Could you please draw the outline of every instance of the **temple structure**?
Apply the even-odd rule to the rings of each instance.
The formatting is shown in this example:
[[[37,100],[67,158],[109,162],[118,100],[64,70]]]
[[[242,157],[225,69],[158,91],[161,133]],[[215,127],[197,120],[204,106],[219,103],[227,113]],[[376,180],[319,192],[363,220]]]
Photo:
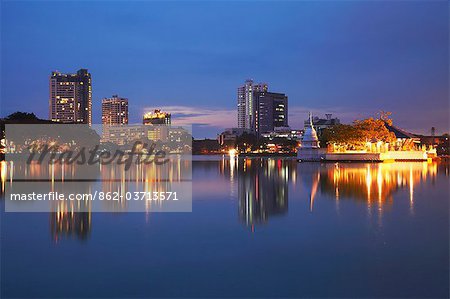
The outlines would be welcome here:
[[[320,148],[317,133],[313,125],[313,119],[311,113],[309,115],[309,122],[305,124],[304,133],[301,140],[301,144],[297,152],[298,161],[303,162],[329,161],[336,162],[355,162],[353,161],[370,162],[399,161],[427,161],[429,154],[434,154],[430,151],[409,149],[405,150],[406,144],[413,143],[414,139],[406,135],[400,135],[396,134],[397,142],[401,142],[401,147],[403,150],[388,150],[387,147],[383,150],[379,149],[372,150],[346,151],[336,151],[332,150],[328,151],[327,148]]]
[[[302,143],[301,143],[303,148],[319,148],[319,141],[317,135],[317,133],[313,125],[312,115],[313,114],[309,113],[309,123],[305,128],[304,133],[302,139]]]
[[[304,133],[301,140],[301,145],[297,152],[297,156],[299,160],[304,161],[319,161],[323,159],[323,155],[326,153],[326,149],[321,149],[319,145],[319,141],[317,135],[317,133],[313,125],[312,113],[309,113],[309,124],[306,123]]]

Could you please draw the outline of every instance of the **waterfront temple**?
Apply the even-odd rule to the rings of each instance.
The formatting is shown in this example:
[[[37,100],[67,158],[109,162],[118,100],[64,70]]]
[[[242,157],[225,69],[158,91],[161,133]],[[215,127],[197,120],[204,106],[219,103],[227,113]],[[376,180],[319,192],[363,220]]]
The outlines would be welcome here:
[[[320,161],[323,157],[326,152],[326,148],[322,149],[320,147],[318,138],[317,133],[313,125],[312,113],[309,113],[309,123],[305,125],[304,133],[301,139],[301,143],[297,156],[299,160],[304,161]]]
[[[390,130],[397,129],[396,135],[397,139],[394,149],[389,149],[387,144],[380,142],[373,144],[368,141],[368,148],[361,150],[355,150],[335,151],[333,145],[333,149],[325,147],[320,149],[317,133],[314,127],[311,113],[309,113],[309,123],[305,124],[305,128],[304,133],[301,139],[301,144],[297,152],[297,157],[300,162],[328,161],[341,162],[363,161],[366,162],[401,161],[425,161],[430,157],[435,156],[435,150],[424,151],[426,150],[415,149],[414,144],[416,140],[413,135],[409,136],[392,126],[387,128]],[[404,134],[400,136],[399,132]]]

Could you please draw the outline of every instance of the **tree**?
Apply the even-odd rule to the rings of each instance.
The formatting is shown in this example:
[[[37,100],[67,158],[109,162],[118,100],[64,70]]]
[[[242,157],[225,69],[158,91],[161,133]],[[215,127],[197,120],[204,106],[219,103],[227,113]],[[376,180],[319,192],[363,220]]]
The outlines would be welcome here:
[[[8,121],[14,120],[18,120],[22,121],[27,120],[39,120],[34,113],[21,112],[17,111],[18,112],[15,112],[6,117],[6,120],[10,120]]]
[[[257,137],[253,134],[245,132],[240,136],[238,137],[236,141],[236,145],[241,151],[244,150],[244,151],[248,148],[255,149],[257,145]]]
[[[347,149],[357,149],[365,144],[364,138],[362,134],[354,125],[339,124],[331,127],[327,128],[322,131],[321,140],[321,145],[334,144],[339,147],[343,147]]]
[[[367,118],[368,119],[354,121],[354,126],[358,132],[365,142],[376,142],[381,141],[387,143],[393,143],[396,139],[395,134],[387,129],[385,120],[381,119]]]
[[[355,121],[350,125],[339,124],[323,130],[320,141],[322,145],[334,144],[341,148],[354,150],[363,149],[365,148],[368,142],[377,142],[394,143],[396,140],[395,134],[387,129],[386,125],[392,124],[392,122],[389,118],[390,113],[386,112],[383,112],[379,119],[369,118]]]

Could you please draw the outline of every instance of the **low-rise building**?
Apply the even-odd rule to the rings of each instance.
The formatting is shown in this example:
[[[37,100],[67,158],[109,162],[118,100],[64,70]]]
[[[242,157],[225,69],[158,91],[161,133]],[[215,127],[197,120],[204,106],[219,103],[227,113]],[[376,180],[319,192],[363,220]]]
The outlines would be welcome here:
[[[261,137],[266,138],[270,140],[277,138],[284,138],[288,140],[300,140],[302,133],[303,135],[303,130],[300,130],[292,129],[289,127],[275,127],[273,131],[261,134]]]
[[[435,148],[438,156],[446,156],[450,155],[450,139],[448,134],[446,134],[439,136],[435,136],[417,135],[420,140],[421,145],[423,146]]]
[[[252,134],[252,132],[250,129],[240,128],[228,128],[220,134],[218,136],[218,140],[219,144],[222,148],[226,150],[229,149],[234,148],[238,138],[244,134],[244,133],[248,134]]]
[[[420,138],[415,134],[406,131],[396,126],[385,123],[386,128],[395,135],[396,139],[396,144],[392,145],[389,146],[395,148],[395,150],[405,150],[418,149],[420,146]]]
[[[218,140],[212,139],[202,139],[200,140],[193,140],[192,148],[193,154],[216,154],[220,153],[220,146]]]
[[[332,127],[332,126],[340,124],[340,119],[338,118],[333,118],[331,113],[327,114],[325,114],[325,118],[321,118],[316,116],[312,118],[312,124],[314,127],[319,137],[321,136],[323,130]],[[306,127],[310,125],[310,119],[304,121],[305,128]]]
[[[183,127],[176,127],[161,125],[117,125],[115,126],[109,126],[108,130],[105,130],[106,134],[102,140],[102,142],[110,142],[119,145],[129,144],[139,140],[147,140],[156,142],[158,141],[162,142],[185,143],[192,137],[188,130]]]

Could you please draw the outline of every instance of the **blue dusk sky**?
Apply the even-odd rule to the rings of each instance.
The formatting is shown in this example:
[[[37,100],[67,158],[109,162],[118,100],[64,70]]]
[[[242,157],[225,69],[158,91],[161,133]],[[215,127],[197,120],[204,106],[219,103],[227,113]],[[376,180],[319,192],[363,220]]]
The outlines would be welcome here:
[[[290,1],[237,1],[227,2],[205,1],[139,1],[135,2],[103,1],[52,2],[38,1],[1,1],[1,117],[16,111],[33,112],[42,119],[48,117],[48,78],[51,71],[72,72],[85,67],[91,72],[93,80],[93,123],[101,122],[100,99],[116,94],[129,98],[131,123],[138,123],[146,110],[161,108],[173,113],[174,122],[194,124],[194,137],[214,137],[222,128],[237,126],[236,88],[248,78],[268,83],[270,91],[287,93],[289,99],[289,122],[292,128],[301,128],[309,110],[319,116],[330,112],[344,122],[376,114],[379,110],[392,111],[395,125],[419,133],[428,133],[433,125],[439,133],[449,132],[449,96],[448,92],[449,48],[449,1],[320,1],[316,2]]]

